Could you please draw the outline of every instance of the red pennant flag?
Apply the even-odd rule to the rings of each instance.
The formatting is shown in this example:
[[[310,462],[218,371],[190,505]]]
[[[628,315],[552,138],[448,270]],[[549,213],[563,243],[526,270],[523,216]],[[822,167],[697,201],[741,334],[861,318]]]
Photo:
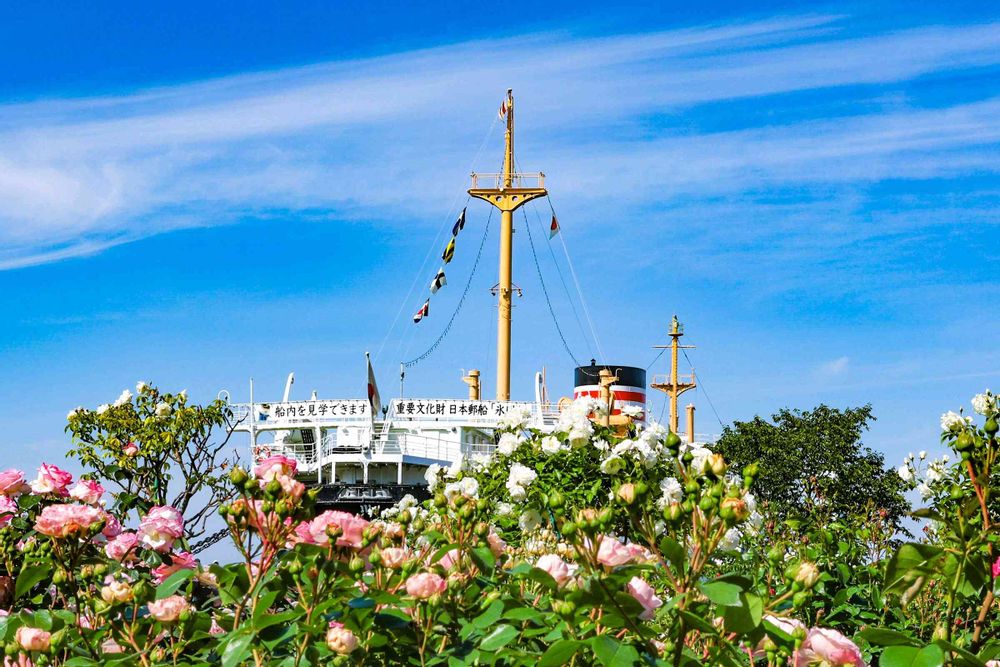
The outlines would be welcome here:
[[[552,216],[550,227],[550,241],[560,230],[560,226],[554,213]]]

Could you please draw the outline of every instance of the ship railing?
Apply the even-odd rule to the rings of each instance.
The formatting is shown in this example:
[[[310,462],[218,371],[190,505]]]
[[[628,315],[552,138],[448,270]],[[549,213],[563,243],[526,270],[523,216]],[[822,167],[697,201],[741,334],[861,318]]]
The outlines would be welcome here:
[[[296,461],[300,469],[312,468],[318,463],[316,447],[314,443],[306,444],[264,443],[254,447],[252,453],[255,462],[259,462],[271,456],[280,455],[290,458]]]
[[[431,460],[454,461],[460,457],[462,452],[462,444],[460,440],[445,437],[408,433],[390,433],[375,451],[379,454],[398,454]]]
[[[530,173],[512,173],[510,186],[505,186],[505,176],[501,173],[472,173],[471,175],[471,190],[480,190],[529,189],[544,189],[545,174],[540,172]]]

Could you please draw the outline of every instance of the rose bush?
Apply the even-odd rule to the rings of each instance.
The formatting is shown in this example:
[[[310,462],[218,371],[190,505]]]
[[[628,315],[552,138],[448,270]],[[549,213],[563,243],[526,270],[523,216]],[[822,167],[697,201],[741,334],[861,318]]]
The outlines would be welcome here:
[[[409,498],[375,518],[316,509],[316,494],[296,479],[296,461],[279,455],[229,473],[219,511],[239,561],[206,566],[192,553],[191,528],[180,509],[149,493],[144,502],[94,469],[78,481],[54,465],[44,464],[32,484],[17,470],[0,472],[0,639],[7,664],[132,665],[502,664],[507,665],[917,665],[956,664],[985,667],[1000,654],[995,600],[1000,563],[997,541],[996,398],[987,393],[973,402],[986,421],[980,428],[959,414],[943,420],[944,442],[956,449],[956,462],[908,463],[899,477],[922,491],[930,506],[916,514],[930,521],[923,540],[894,546],[875,525],[799,526],[787,531],[759,516],[751,489],[759,469],[753,463],[736,472],[710,447],[686,442],[656,425],[615,430],[594,423],[608,407],[587,399],[572,404],[550,430],[526,429],[524,416],[512,415],[500,432],[495,455],[427,471],[432,499],[421,504]],[[142,385],[150,420],[195,418],[186,404]],[[72,413],[71,421],[134,411],[128,391],[101,411]],[[122,445],[119,461],[133,460]]]

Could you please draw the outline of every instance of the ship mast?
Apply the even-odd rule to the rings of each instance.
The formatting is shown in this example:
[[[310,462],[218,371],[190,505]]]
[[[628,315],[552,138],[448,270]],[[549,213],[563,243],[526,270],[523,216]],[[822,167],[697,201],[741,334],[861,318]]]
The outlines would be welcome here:
[[[515,173],[514,150],[514,102],[512,90],[508,89],[505,102],[500,111],[506,111],[504,119],[506,123],[504,160],[502,174],[472,174],[472,186],[468,191],[469,195],[488,202],[501,211],[500,251],[499,256],[499,279],[497,287],[498,309],[496,399],[502,401],[510,400],[510,376],[512,301],[513,290],[512,273],[513,211],[533,199],[547,195],[543,173]],[[489,185],[494,187],[479,187]]]
[[[678,398],[683,393],[697,386],[693,373],[689,376],[683,377],[678,374],[679,366],[678,352],[682,349],[691,349],[695,346],[680,345],[679,340],[684,334],[684,330],[676,315],[674,315],[670,324],[669,335],[671,339],[670,345],[660,346],[653,346],[657,349],[671,349],[671,370],[668,382],[665,378],[655,378],[651,387],[667,394],[670,400],[670,416],[669,427],[672,432],[677,433],[679,428]],[[693,442],[693,411],[689,411],[689,435]]]

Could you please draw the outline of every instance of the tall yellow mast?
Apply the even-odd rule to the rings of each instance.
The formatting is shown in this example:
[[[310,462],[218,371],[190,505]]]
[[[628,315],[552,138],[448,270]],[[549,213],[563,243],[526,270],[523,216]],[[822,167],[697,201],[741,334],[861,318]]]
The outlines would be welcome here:
[[[497,287],[498,305],[497,360],[497,376],[496,399],[505,401],[510,399],[511,317],[513,284],[512,277],[513,212],[528,201],[546,195],[543,173],[515,173],[514,152],[514,103],[512,90],[508,89],[504,105],[506,126],[503,170],[501,174],[472,174],[472,186],[468,191],[469,195],[486,201],[501,211],[501,220],[499,280]]]
[[[664,377],[655,377],[651,387],[666,393],[670,399],[670,416],[669,427],[672,432],[677,433],[679,426],[678,397],[683,393],[696,387],[694,373],[684,378],[677,373],[679,364],[678,353],[680,349],[690,349],[695,346],[679,345],[679,339],[684,335],[683,326],[674,314],[671,323],[669,333],[672,340],[669,346],[654,346],[659,349],[667,348],[671,350],[672,355],[669,382]]]

